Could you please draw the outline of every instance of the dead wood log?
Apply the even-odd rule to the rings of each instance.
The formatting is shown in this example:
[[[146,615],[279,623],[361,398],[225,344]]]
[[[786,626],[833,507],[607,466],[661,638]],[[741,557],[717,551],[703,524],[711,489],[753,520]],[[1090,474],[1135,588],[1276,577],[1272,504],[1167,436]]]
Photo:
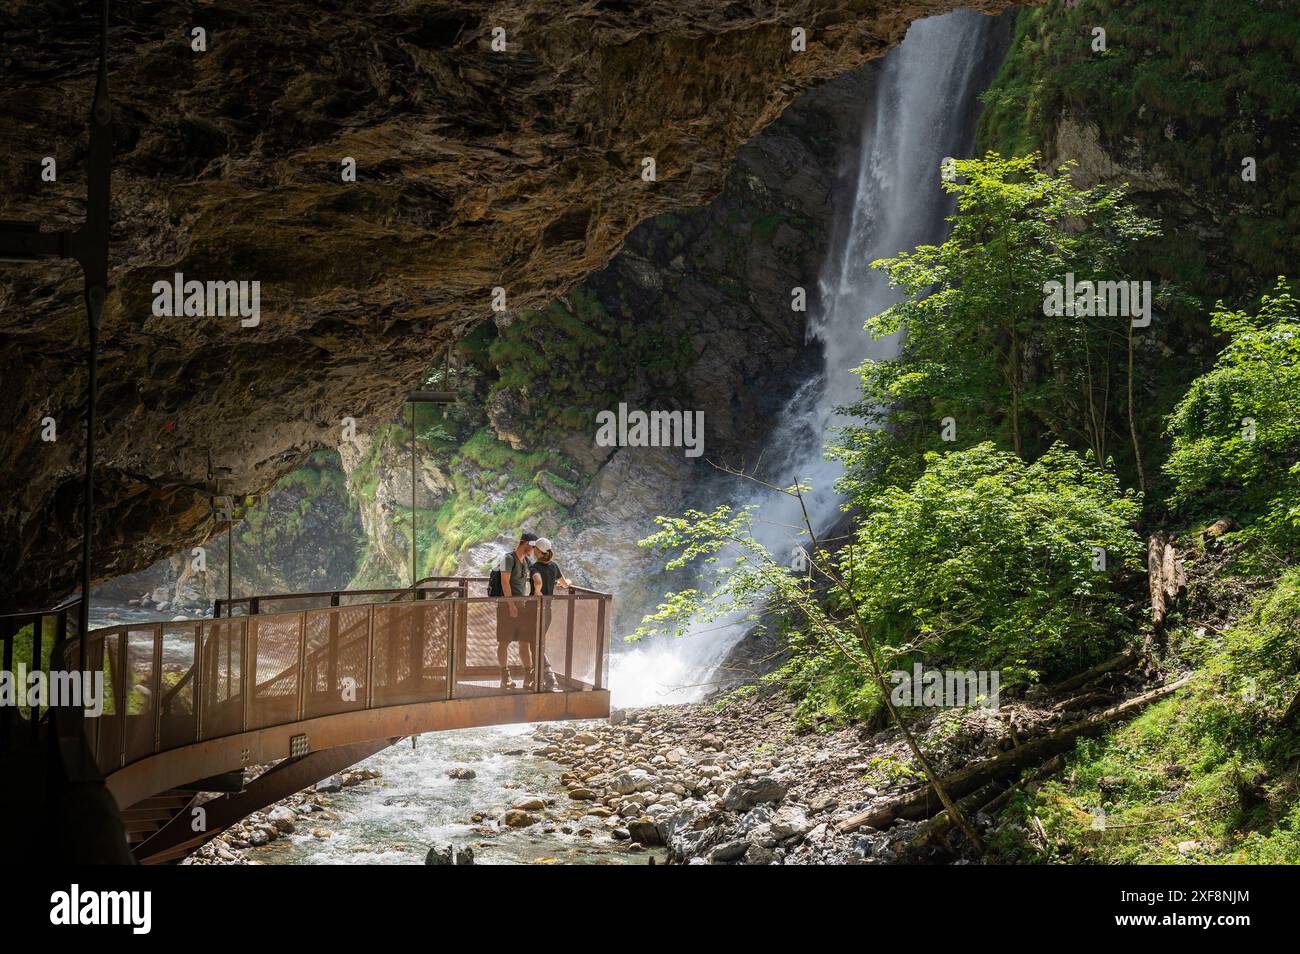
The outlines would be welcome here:
[[[1135,663],[1139,656],[1134,649],[1130,648],[1073,676],[1047,688],[1052,692],[1059,695],[1082,687],[1104,674],[1114,671],[1122,671]]]
[[[933,845],[943,837],[954,826],[947,810],[945,809],[931,819],[927,819],[907,843],[906,850],[912,851]],[[963,814],[971,815],[984,804],[997,797],[1005,786],[999,780],[995,780],[957,801],[957,806]]]
[[[1167,612],[1186,585],[1186,574],[1181,560],[1177,555],[1170,536],[1164,533],[1157,533],[1148,539],[1148,572],[1152,614],[1152,621],[1157,631],[1162,627]]]
[[[1300,692],[1297,692],[1289,704],[1279,721],[1279,726],[1286,727],[1290,725],[1297,715],[1300,715]]]
[[[1045,762],[1029,776],[1021,781],[1009,786],[991,801],[981,806],[977,811],[992,815],[1001,810],[1017,790],[1025,789],[1060,770],[1064,765],[1065,760],[1063,754],[1057,754]]]
[[[1191,681],[1194,676],[1190,675],[1169,684],[1139,695],[1073,723],[1028,739],[1018,747],[965,767],[941,780],[951,798],[959,799],[998,779],[1011,775],[1072,747],[1077,739],[1101,733],[1108,724],[1135,714],[1145,706],[1171,694]],[[926,785],[900,795],[843,821],[837,826],[840,832],[850,832],[862,827],[880,828],[897,819],[921,820],[934,815],[941,807],[931,788]]]
[[[1112,691],[1100,690],[1093,690],[1061,701],[1052,706],[1052,711],[1056,713],[1079,712],[1103,702],[1109,702],[1114,700],[1116,693]]]

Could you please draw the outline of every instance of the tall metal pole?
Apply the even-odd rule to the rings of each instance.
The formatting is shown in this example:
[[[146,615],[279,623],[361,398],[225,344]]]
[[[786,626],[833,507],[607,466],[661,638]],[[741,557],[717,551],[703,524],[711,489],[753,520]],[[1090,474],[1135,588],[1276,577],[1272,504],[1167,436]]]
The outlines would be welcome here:
[[[92,570],[93,499],[97,408],[97,362],[100,325],[108,284],[108,228],[111,185],[111,114],[108,95],[107,58],[108,0],[104,0],[101,11],[100,50],[98,73],[90,123],[86,222],[72,237],[85,273],[85,294],[89,333],[88,375],[81,582],[81,603],[79,609],[79,669],[86,671]]]
[[[410,443],[412,488],[411,489],[411,584],[413,591],[417,581],[417,564],[418,556],[416,507],[417,501],[416,483],[417,479],[416,437],[417,407],[420,403],[448,404],[456,402],[455,392],[445,391],[421,391],[413,392],[406,400],[411,406],[411,438]]]
[[[417,576],[416,501],[416,439],[415,441],[417,402],[410,402],[411,410],[411,477],[412,481],[411,500],[411,519],[412,541],[411,564],[411,584],[413,591],[413,600]]]
[[[230,504],[226,512],[227,524],[227,617],[231,617],[233,594],[233,508],[233,498],[228,497]]]

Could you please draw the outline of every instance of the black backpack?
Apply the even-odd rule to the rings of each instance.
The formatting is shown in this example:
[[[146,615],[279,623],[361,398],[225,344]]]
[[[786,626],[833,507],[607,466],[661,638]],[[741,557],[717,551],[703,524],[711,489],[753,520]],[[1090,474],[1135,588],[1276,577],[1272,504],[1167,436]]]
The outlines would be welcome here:
[[[488,597],[503,597],[507,595],[504,589],[503,571],[502,567],[505,561],[505,557],[508,555],[515,560],[519,558],[513,553],[503,554],[498,561],[498,567],[489,573],[488,584]]]

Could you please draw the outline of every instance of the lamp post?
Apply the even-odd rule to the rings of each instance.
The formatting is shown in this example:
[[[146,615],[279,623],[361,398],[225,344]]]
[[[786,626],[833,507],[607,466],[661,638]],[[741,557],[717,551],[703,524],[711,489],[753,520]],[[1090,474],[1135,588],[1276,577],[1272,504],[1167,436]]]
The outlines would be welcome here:
[[[417,578],[418,555],[416,513],[417,493],[416,414],[419,404],[440,404],[445,405],[454,404],[456,400],[456,392],[451,390],[434,391],[430,390],[414,391],[405,402],[411,406],[411,428],[410,449],[412,486],[411,491],[411,586],[414,594]]]
[[[77,230],[40,231],[40,223],[0,220],[0,261],[31,262],[48,259],[74,259],[82,266],[88,325],[88,375],[81,567],[81,599],[78,613],[79,669],[85,670],[90,601],[97,386],[97,360],[100,323],[108,288],[108,248],[112,150],[110,105],[107,72],[108,1],[102,0],[98,71],[90,118],[86,218]]]
[[[210,490],[209,503],[209,510],[223,519],[227,525],[227,574],[226,615],[230,616],[230,602],[232,598],[233,560],[231,543],[234,505],[233,498],[223,497],[220,492],[220,482],[222,478],[232,476],[233,468],[213,465],[210,450],[208,458],[207,478]]]
[[[247,516],[249,508],[257,506],[261,499],[260,495],[244,495],[237,504],[235,497],[229,494],[221,495],[220,484],[222,479],[232,476],[234,472],[231,467],[213,466],[209,451],[207,477],[210,491],[209,502],[209,510],[226,523],[227,549],[227,571],[225,609],[227,618],[232,615],[233,591],[233,524],[236,519],[242,519]]]

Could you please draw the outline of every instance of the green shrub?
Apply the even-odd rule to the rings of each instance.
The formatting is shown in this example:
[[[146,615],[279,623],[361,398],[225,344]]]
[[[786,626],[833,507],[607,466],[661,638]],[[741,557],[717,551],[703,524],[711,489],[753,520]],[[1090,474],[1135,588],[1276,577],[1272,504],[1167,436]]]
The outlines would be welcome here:
[[[925,471],[909,488],[888,488],[867,503],[852,546],[841,552],[843,577],[851,578],[865,618],[883,643],[893,646],[900,655],[923,655],[967,668],[1003,669],[1003,683],[1034,680],[1041,674],[1057,676],[1085,666],[1113,651],[1123,632],[1132,627],[1123,614],[1118,583],[1126,574],[1141,570],[1142,547],[1133,529],[1141,505],[1135,492],[1122,490],[1114,475],[1097,469],[1059,443],[1032,464],[987,443],[945,455],[927,453]]]
[[[1213,313],[1214,328],[1230,340],[1211,370],[1195,380],[1168,420],[1174,446],[1165,468],[1174,485],[1173,503],[1187,513],[1201,517],[1231,515],[1246,527],[1246,535],[1269,545],[1273,556],[1284,562],[1294,561],[1300,538],[1300,320],[1295,299],[1282,279],[1273,294],[1264,296],[1257,315],[1220,307]]]

